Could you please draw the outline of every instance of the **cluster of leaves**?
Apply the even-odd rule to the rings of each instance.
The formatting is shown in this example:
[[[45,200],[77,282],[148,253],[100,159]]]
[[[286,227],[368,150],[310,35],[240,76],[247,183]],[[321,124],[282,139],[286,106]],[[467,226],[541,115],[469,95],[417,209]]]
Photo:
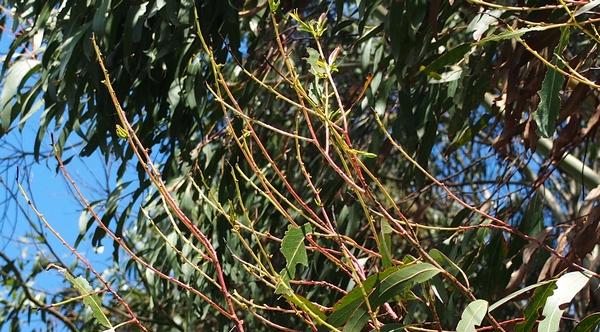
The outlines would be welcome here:
[[[70,288],[45,302],[32,299],[19,271],[6,256],[2,281],[22,298],[0,309],[1,318],[11,319],[16,330],[20,314],[31,301],[73,330],[97,328],[123,330],[135,325],[143,330],[340,330],[472,330],[483,323],[499,330],[558,330],[565,305],[584,288],[569,313],[579,324],[562,323],[563,329],[592,330],[598,319],[596,304],[596,274],[575,272],[560,275],[565,270],[595,269],[600,210],[593,204],[599,194],[591,189],[599,184],[596,162],[587,166],[573,156],[589,157],[597,153],[595,130],[599,116],[594,71],[598,35],[594,0],[587,5],[561,2],[551,5],[528,1],[519,7],[479,1],[303,1],[147,1],[132,3],[105,1],[8,1],[15,37],[4,63],[0,121],[4,134],[23,124],[44,105],[34,151],[37,159],[48,131],[56,132],[55,156],[65,177],[69,178],[67,141],[75,134],[86,144],[78,154],[86,157],[97,151],[121,159],[116,187],[102,200],[85,204],[82,232],[75,246],[90,232],[94,247],[111,239],[116,270],[99,273],[86,263],[86,279],[107,292],[95,294],[89,284],[68,276],[94,315],[67,317],[47,304],[58,303],[64,311],[81,312],[81,302],[61,300],[76,297]],[[127,171],[135,170],[138,182],[121,182]]]

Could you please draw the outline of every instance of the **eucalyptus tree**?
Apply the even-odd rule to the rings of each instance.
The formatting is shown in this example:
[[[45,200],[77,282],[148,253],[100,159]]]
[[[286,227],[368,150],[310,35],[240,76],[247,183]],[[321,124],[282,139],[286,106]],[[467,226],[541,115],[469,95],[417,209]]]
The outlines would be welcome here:
[[[483,325],[499,330],[554,330],[595,325],[597,300],[596,253],[598,216],[596,127],[599,116],[595,64],[597,54],[596,3],[524,1],[513,7],[512,2],[454,1],[144,1],[30,1],[6,1],[2,16],[3,31],[14,32],[4,63],[0,121],[5,136],[14,135],[40,113],[33,153],[36,159],[56,164],[61,175],[70,180],[69,159],[97,154],[120,161],[115,184],[104,198],[90,202],[81,194],[83,229],[71,251],[78,253],[80,241],[89,236],[94,247],[112,241],[114,268],[102,270],[79,255],[73,264],[51,255],[43,259],[65,275],[65,287],[55,294],[33,288],[25,282],[47,273],[3,254],[3,284],[11,287],[0,315],[15,331],[28,317],[25,312],[37,307],[43,320],[56,321],[69,330],[246,330],[468,330]],[[563,304],[580,295],[566,313]],[[71,181],[76,196],[80,193],[78,181]],[[42,149],[51,142],[50,155]],[[81,150],[67,148],[81,143]]]

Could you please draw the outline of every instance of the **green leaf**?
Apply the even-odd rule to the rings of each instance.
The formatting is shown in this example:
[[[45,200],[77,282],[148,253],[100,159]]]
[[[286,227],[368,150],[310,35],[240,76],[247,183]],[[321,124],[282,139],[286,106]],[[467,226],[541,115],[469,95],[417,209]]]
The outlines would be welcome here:
[[[527,332],[533,330],[539,316],[540,309],[544,306],[548,297],[552,294],[555,287],[555,280],[547,280],[544,285],[540,286],[539,283],[528,287],[518,292],[513,293],[513,297],[523,293],[529,290],[533,286],[537,287],[534,292],[532,297],[524,311],[524,321],[517,324],[515,328],[515,332]],[[489,311],[493,311],[491,306]]]
[[[268,0],[269,4],[269,9],[270,7],[271,12],[275,13],[278,9],[280,5],[280,1],[278,0],[279,1],[272,0]]]
[[[380,236],[381,241],[378,249],[382,256],[382,263],[385,269],[391,267],[393,263],[392,259],[391,248],[391,234],[393,233],[393,229],[385,219],[383,219],[380,233],[381,233],[381,238]]]
[[[97,294],[90,294],[94,292],[88,281],[81,276],[74,278],[66,269],[62,268],[57,268],[59,272],[61,272],[69,282],[71,282],[76,290],[83,296],[83,300],[84,304],[92,310],[94,316],[101,325],[110,328],[114,328],[110,322],[102,310],[102,304]]]
[[[457,326],[457,332],[476,332],[475,326],[479,326],[483,320],[488,308],[488,302],[484,300],[476,300],[471,302],[464,311],[459,322]]]
[[[377,158],[377,156],[376,154],[364,151],[357,150],[353,149],[349,149],[348,151],[353,154],[357,155],[361,155],[366,157],[369,158]]]
[[[558,331],[561,317],[566,309],[561,309],[572,300],[577,293],[588,283],[590,276],[581,272],[570,272],[560,277],[556,282],[557,287],[552,296],[548,297],[545,304],[542,315],[545,317],[540,323],[538,329],[540,331]]]
[[[555,282],[555,280],[546,280],[526,287],[510,294],[498,301],[491,305],[489,309],[490,312],[494,310],[512,299],[535,288],[550,284]]]
[[[430,64],[420,69],[421,72],[428,75],[433,72],[436,72],[445,67],[449,65],[455,64],[463,59],[464,55],[472,49],[472,45],[467,43],[463,43],[449,50],[430,63]]]
[[[306,233],[311,232],[311,228],[309,224],[302,228],[289,225],[282,242],[280,250],[286,259],[287,262],[286,267],[287,274],[289,275],[290,279],[294,279],[296,266],[298,264],[308,266],[308,259],[305,245],[304,244],[304,240]]]
[[[388,15],[389,19],[389,25],[387,29],[391,43],[392,54],[396,60],[406,51],[404,45],[405,45],[408,34],[403,28],[407,25],[402,23],[408,18],[405,12],[405,7],[406,5],[404,1],[393,1],[391,3]]]
[[[116,133],[119,138],[123,139],[127,139],[129,135],[128,134],[127,130],[122,127],[121,125],[117,124],[116,125]]]
[[[369,69],[369,65],[371,61],[372,55],[372,50],[373,39],[371,38],[366,41],[362,47],[361,62],[361,69],[367,73]]]
[[[98,6],[92,22],[92,29],[98,37],[103,37],[105,29],[107,25],[106,22],[107,17],[109,14],[108,6],[110,5],[110,1],[102,1]]]
[[[537,26],[530,28],[524,28],[516,30],[510,31],[506,31],[499,34],[491,36],[484,38],[473,45],[479,46],[492,41],[499,41],[508,39],[517,38],[529,32],[537,31],[541,31],[549,29],[549,27]]]
[[[0,96],[0,100],[1,112],[0,116],[1,120],[1,130],[6,131],[9,129],[12,122],[17,116],[20,110],[20,107],[13,107],[13,98],[19,95],[19,91],[24,85],[29,77],[35,73],[39,69],[41,65],[40,61],[32,59],[25,59],[27,60],[18,61],[13,64],[8,71],[7,75],[2,88],[2,92]]]
[[[548,67],[541,89],[538,93],[540,97],[540,101],[537,109],[534,114],[534,118],[538,126],[537,133],[542,137],[551,137],[555,134],[556,121],[558,118],[561,105],[560,90],[564,82],[564,76],[553,68]],[[553,66],[563,67],[560,63],[559,56],[567,44],[569,36],[569,27],[562,27],[560,41],[555,49],[553,58],[551,62]]]
[[[449,297],[447,289],[442,280],[443,279],[438,276],[434,276],[429,282],[429,286],[431,290],[431,291],[434,295],[440,302],[444,304],[448,303]]]
[[[368,300],[373,310],[398,295],[411,288],[414,283],[422,283],[430,279],[442,271],[430,264],[418,262],[414,264],[391,267],[379,273],[372,275],[363,282],[363,288],[368,296]],[[357,286],[334,305],[333,312],[328,319],[328,322],[334,326],[341,326],[345,324],[344,331],[360,331],[370,318],[364,296],[360,287]]]
[[[466,275],[462,269],[443,253],[437,249],[433,249],[429,251],[430,256],[437,262],[446,270],[456,276],[459,274],[464,278],[465,283],[469,284],[467,279]]]
[[[588,3],[581,7],[575,12],[574,17],[588,12],[592,9],[600,5],[600,0],[591,0],[593,1],[589,1]]]
[[[301,295],[291,296],[284,294],[284,297],[289,301],[299,306],[306,307],[311,312],[315,315],[319,317],[324,321],[325,321],[327,317],[324,313],[319,310],[319,308],[307,299]]]
[[[292,296],[293,294],[291,290],[290,289],[290,273],[287,268],[284,268],[280,273],[280,278],[277,283],[276,286],[275,293],[278,294],[282,294],[285,296]]]
[[[454,138],[454,139],[446,151],[446,155],[450,154],[462,147],[472,140],[472,138],[478,134],[479,132],[487,127],[488,123],[492,116],[489,114],[484,114],[472,125],[466,124],[466,126],[462,132]],[[459,119],[461,114],[457,113],[455,118]]]
[[[319,52],[312,48],[308,47],[307,50],[309,57],[305,58],[310,66],[310,72],[314,74],[316,76],[322,78],[326,77],[326,71],[324,65],[324,63],[320,56]]]
[[[600,313],[594,313],[587,316],[582,320],[579,323],[572,331],[573,332],[594,332],[600,323]]]

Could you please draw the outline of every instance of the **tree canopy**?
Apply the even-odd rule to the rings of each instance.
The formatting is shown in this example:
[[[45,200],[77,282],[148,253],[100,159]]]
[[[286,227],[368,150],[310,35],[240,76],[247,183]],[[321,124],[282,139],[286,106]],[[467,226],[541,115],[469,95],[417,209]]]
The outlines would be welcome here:
[[[1,257],[0,323],[21,332],[33,315],[39,315],[51,330],[88,331],[443,331],[593,331],[599,321],[598,266],[600,170],[597,128],[600,112],[598,94],[598,1],[487,1],[473,0],[349,1],[273,0],[189,1],[25,0],[2,3],[2,38],[12,38],[2,68],[0,134],[4,140],[34,123],[38,133],[30,149],[36,161],[51,163],[69,183],[82,206],[79,238],[65,245],[75,257],[66,263],[44,239],[53,235],[53,220],[45,220],[20,183],[15,199],[25,199],[49,232],[34,226],[30,236],[43,249],[34,257]],[[89,201],[68,162],[97,154],[119,163],[104,198]],[[112,267],[96,266],[80,254],[85,238],[96,248],[110,243]],[[55,292],[32,286],[47,273],[46,268],[65,274],[64,287]],[[16,165],[13,156],[2,159],[6,167]]]

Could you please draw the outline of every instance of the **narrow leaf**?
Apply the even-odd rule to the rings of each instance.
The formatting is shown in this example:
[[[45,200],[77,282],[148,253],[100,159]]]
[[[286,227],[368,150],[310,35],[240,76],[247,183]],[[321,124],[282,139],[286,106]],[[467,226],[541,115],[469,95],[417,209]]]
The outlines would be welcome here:
[[[305,307],[316,316],[320,317],[324,322],[327,318],[324,313],[320,311],[318,307],[303,296],[296,294],[296,297],[287,295],[284,294],[284,297],[289,301],[295,304],[300,307]]]
[[[600,0],[592,0],[577,10],[574,15],[575,17],[582,14],[587,12],[596,7],[599,5],[600,5]]]
[[[432,249],[429,253],[432,258],[437,262],[446,270],[453,274],[455,276],[459,273],[463,278],[468,288],[469,282],[465,272],[448,257],[443,253],[437,249]],[[449,266],[449,269],[445,268]]]
[[[524,321],[517,324],[515,328],[515,332],[528,332],[533,330],[536,323],[539,317],[539,313],[544,306],[548,297],[551,296],[555,288],[555,280],[548,280],[551,281],[542,286],[537,288],[534,292],[532,297],[524,311]]]
[[[29,77],[34,73],[35,73],[41,64],[38,60],[28,59],[16,62],[11,66],[4,81],[0,98],[1,116],[1,126],[4,131],[8,130],[12,121],[17,117],[13,109],[13,98],[19,95],[19,90],[26,82]]]
[[[382,219],[381,235],[380,239],[381,239],[378,249],[382,256],[382,263],[385,269],[391,267],[393,263],[392,259],[391,248],[391,234],[393,230],[387,221],[383,220]]]
[[[547,27],[539,26],[529,28],[524,28],[512,31],[506,31],[499,34],[491,36],[484,38],[473,45],[480,46],[488,42],[494,41],[498,41],[515,38],[519,37],[529,32],[538,31],[542,31],[548,29]]]
[[[552,67],[548,67],[541,89],[538,93],[540,97],[540,101],[537,110],[534,114],[534,118],[538,126],[537,133],[542,137],[552,137],[555,132],[556,121],[558,117],[561,104],[560,91],[564,82],[564,76]],[[569,27],[563,27],[561,30],[561,36],[559,44],[556,46],[553,58],[551,62],[555,67],[561,67],[559,57],[568,41],[569,33]]]
[[[579,322],[579,324],[571,331],[574,332],[593,332],[598,330],[596,329],[600,323],[600,313],[594,313],[589,315]]]
[[[100,300],[97,294],[92,294],[93,290],[88,281],[81,276],[74,278],[66,269],[57,267],[57,270],[63,274],[68,281],[72,283],[75,289],[82,295],[90,295],[84,297],[83,300],[84,304],[90,308],[94,316],[101,325],[110,328],[114,328],[102,310],[102,305]]]
[[[449,65],[455,64],[459,62],[463,59],[464,55],[471,50],[472,46],[473,45],[466,43],[457,46],[451,49],[433,61],[428,65],[420,70],[420,71],[426,74],[438,71]]]
[[[490,312],[494,310],[502,305],[507,302],[515,298],[520,295],[529,291],[532,289],[548,284],[552,283],[556,280],[546,280],[526,287],[510,294],[491,305],[489,309]]]

